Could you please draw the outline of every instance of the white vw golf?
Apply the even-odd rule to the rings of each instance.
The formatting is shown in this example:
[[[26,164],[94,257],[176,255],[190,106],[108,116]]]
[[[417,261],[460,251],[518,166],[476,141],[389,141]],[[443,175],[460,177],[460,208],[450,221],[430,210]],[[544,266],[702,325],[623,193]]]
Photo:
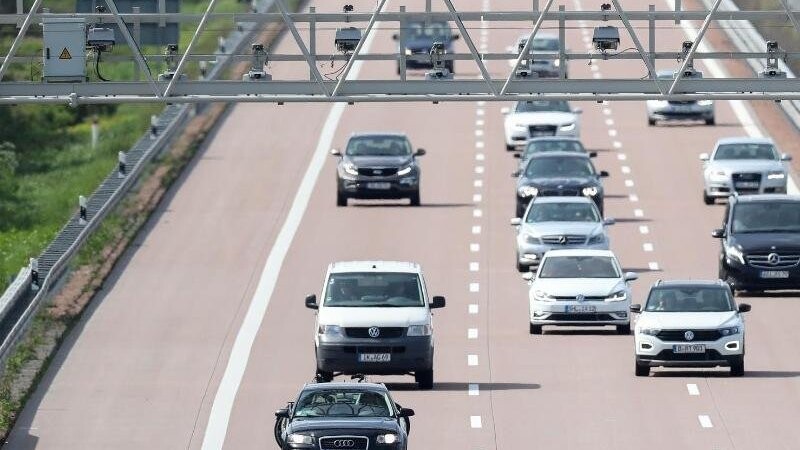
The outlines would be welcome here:
[[[531,334],[541,334],[544,325],[571,326],[615,325],[619,334],[630,334],[630,321],[629,310],[631,302],[631,291],[628,283],[638,278],[637,274],[632,272],[623,273],[616,257],[611,251],[603,250],[573,249],[571,250],[552,250],[545,254],[535,275],[530,272],[522,276],[530,281],[529,298],[530,309],[529,314]]]

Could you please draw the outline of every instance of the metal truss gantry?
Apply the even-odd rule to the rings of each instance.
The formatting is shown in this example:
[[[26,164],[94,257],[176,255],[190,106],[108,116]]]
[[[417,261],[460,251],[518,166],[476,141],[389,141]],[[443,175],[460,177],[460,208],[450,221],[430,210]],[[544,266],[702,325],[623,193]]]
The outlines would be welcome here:
[[[17,25],[19,31],[0,67],[0,104],[42,103],[93,104],[109,103],[304,102],[501,101],[532,99],[603,100],[664,100],[737,99],[800,100],[800,80],[793,78],[685,78],[686,70],[693,60],[731,60],[755,58],[780,58],[786,61],[800,59],[800,52],[777,51],[758,53],[732,52],[698,52],[699,44],[713,21],[787,20],[800,33],[800,11],[793,11],[785,0],[780,0],[783,10],[735,11],[722,12],[718,9],[723,0],[716,0],[708,11],[683,11],[680,0],[675,0],[675,10],[658,11],[651,5],[647,11],[624,10],[619,0],[601,11],[552,10],[553,0],[547,0],[542,10],[536,0],[531,11],[457,11],[451,0],[442,0],[446,11],[432,11],[428,0],[426,11],[412,12],[401,6],[397,12],[385,10],[386,0],[378,0],[373,12],[317,13],[314,7],[303,13],[290,13],[282,0],[275,0],[276,12],[214,13],[216,0],[210,0],[204,14],[139,14],[119,13],[114,0],[107,0],[110,12],[87,14],[57,14],[38,12],[43,0],[35,0],[30,10],[25,14],[19,1],[17,14],[0,15],[0,25]],[[62,18],[83,17],[88,23],[117,22],[139,70],[146,76],[144,81],[58,83],[2,81],[11,63],[29,61],[15,56],[20,44],[33,21]],[[190,61],[213,61],[218,56],[191,54],[195,43],[208,21],[221,18],[232,19],[235,23],[284,24],[300,54],[268,54],[270,62],[305,62],[309,70],[309,80],[232,81],[228,80],[188,80],[181,75]],[[406,63],[410,60],[427,60],[428,55],[407,55],[404,50],[393,53],[363,53],[363,46],[380,22],[383,28],[399,30],[399,49],[404,49],[408,21],[452,21],[463,37],[469,52],[444,54],[444,60],[471,60],[478,66],[479,79],[408,80],[406,76]],[[155,80],[148,62],[163,62],[164,55],[143,55],[126,25],[165,22],[198,22],[197,26],[170,79],[162,81]],[[565,30],[586,23],[621,26],[636,48],[631,52],[567,52],[564,40]],[[476,47],[466,24],[491,24],[500,22],[531,29],[524,49],[517,53],[480,53]],[[560,60],[561,76],[556,78],[518,78],[515,74],[523,59],[527,59],[534,38],[545,22],[556,23],[561,38],[559,52],[535,54],[537,60]],[[566,79],[566,61],[638,59],[642,62],[641,78],[615,79]],[[334,28],[342,25],[366,24],[363,36],[351,54],[317,53],[318,27]],[[688,53],[679,51],[656,51],[656,31],[658,24],[677,24],[684,20],[703,21]],[[382,80],[347,79],[355,61],[393,61],[401,69],[398,78]],[[656,60],[677,60],[682,63],[674,79],[656,79]],[[337,79],[328,80],[320,72],[316,64],[331,61],[343,62],[343,70]],[[486,66],[486,61],[512,61],[510,73],[494,79]],[[643,46],[633,22],[647,22],[648,48]],[[309,31],[308,43],[302,38],[298,23]],[[130,57],[108,57],[106,61],[131,61]],[[234,59],[250,60],[253,55],[231,55]],[[671,47],[680,48],[681,42],[670,42]]]

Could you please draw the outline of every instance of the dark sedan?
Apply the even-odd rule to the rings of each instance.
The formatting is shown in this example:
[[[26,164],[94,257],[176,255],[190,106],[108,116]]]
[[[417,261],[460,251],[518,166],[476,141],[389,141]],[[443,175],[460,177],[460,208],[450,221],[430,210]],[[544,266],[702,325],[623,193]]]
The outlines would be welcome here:
[[[404,36],[405,46],[399,50],[404,52],[406,56],[406,67],[410,69],[427,68],[432,68],[432,64],[429,57],[431,49],[434,43],[443,43],[446,53],[453,53],[453,41],[459,39],[459,35],[453,33],[447,22],[443,21],[431,21],[426,24],[424,21],[413,21],[407,23]],[[445,65],[450,73],[454,73],[454,60],[446,60]],[[400,34],[395,34],[393,39],[400,40]],[[397,72],[400,73],[399,63]]]

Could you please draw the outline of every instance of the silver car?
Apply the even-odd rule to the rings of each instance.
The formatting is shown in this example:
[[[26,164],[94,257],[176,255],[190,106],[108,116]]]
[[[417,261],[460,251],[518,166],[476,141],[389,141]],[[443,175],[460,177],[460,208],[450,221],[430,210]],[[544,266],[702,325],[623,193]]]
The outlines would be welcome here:
[[[708,125],[715,125],[715,115],[714,102],[711,100],[687,100],[677,101],[655,100],[647,100],[646,103],[648,122],[650,126],[656,125],[657,121],[699,120]],[[674,73],[672,70],[657,72],[657,79],[674,79]],[[701,74],[697,70],[696,73]]]
[[[511,225],[517,228],[517,269],[523,273],[537,267],[545,253],[554,249],[569,249],[573,248],[605,250],[609,250],[609,238],[606,231],[606,226],[614,224],[614,219],[603,219],[592,199],[585,197],[537,197],[531,202],[522,218],[511,219]]]
[[[791,160],[789,155],[779,153],[773,141],[768,138],[739,137],[720,139],[711,154],[704,153],[699,156],[703,163],[704,189],[703,196],[704,202],[709,205],[714,203],[716,198],[726,198],[734,193],[745,194],[786,193],[788,172],[783,162]]]

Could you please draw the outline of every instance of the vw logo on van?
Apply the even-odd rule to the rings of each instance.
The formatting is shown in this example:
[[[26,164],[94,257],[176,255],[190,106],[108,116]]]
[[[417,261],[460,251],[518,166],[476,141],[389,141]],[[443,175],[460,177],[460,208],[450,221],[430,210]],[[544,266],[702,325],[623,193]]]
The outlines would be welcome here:
[[[380,329],[377,327],[370,327],[368,330],[369,337],[376,338],[380,336]]]
[[[684,337],[686,341],[691,341],[694,339],[695,335],[692,330],[689,330],[684,333]]]

